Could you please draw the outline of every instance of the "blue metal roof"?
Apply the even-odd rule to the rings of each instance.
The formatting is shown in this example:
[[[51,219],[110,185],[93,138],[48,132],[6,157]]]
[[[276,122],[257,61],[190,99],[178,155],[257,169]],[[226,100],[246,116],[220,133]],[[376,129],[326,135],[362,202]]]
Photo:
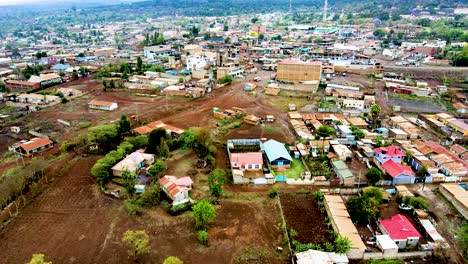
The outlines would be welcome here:
[[[57,64],[52,67],[50,68],[53,70],[65,70],[71,67],[70,66],[69,64]]]
[[[283,158],[292,161],[292,159],[290,155],[286,149],[283,143],[281,143],[275,140],[271,139],[263,144],[264,150],[269,160],[269,161],[273,161],[279,158]]]

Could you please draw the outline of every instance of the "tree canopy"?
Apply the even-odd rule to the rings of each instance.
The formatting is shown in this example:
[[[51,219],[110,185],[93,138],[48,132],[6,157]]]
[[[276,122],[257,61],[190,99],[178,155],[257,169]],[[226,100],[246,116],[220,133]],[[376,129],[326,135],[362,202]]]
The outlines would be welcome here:
[[[176,257],[172,256],[171,256],[167,258],[166,258],[163,263],[164,264],[183,264],[183,261]]]
[[[150,253],[151,249],[149,243],[149,237],[145,231],[143,230],[127,230],[124,234],[122,238],[122,241],[125,245],[127,247],[129,256],[134,257],[135,259],[143,255]]]
[[[368,180],[371,185],[375,185],[376,183],[382,179],[382,173],[379,169],[375,167],[371,167],[367,172],[365,176],[366,176]]]
[[[196,225],[196,229],[199,230],[206,230],[209,222],[214,220],[216,216],[216,212],[214,206],[207,201],[203,200],[194,205],[192,209],[193,209],[193,216],[195,217]]]
[[[326,125],[321,125],[315,132],[316,136],[320,137],[324,137],[325,138],[331,136],[335,134],[335,129],[331,127]]]
[[[208,179],[209,189],[212,196],[218,197],[220,196],[223,190],[222,188],[226,181],[226,173],[223,169],[217,168],[216,168],[209,174]]]
[[[49,262],[45,260],[45,255],[43,254],[33,254],[31,260],[27,263],[30,264],[52,264],[52,262]]]

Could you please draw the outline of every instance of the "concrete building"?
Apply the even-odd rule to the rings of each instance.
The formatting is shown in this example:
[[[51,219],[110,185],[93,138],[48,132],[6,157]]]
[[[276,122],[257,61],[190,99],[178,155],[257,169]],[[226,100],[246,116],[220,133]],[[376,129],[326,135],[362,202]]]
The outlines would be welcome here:
[[[464,217],[464,218],[468,220],[468,192],[462,188],[462,187],[457,184],[441,184],[439,189],[440,191]]]
[[[396,258],[397,253],[398,255],[398,251],[399,247],[396,244],[391,238],[390,236],[386,235],[377,235],[376,238],[376,246],[380,248],[382,252],[384,257],[389,259],[394,258]]]
[[[159,46],[154,46],[144,47],[144,57],[147,59],[153,59],[162,57],[166,57],[171,56],[174,52],[174,50],[168,45],[157,45]]]
[[[202,69],[207,66],[209,65],[214,66],[216,66],[216,61],[217,61],[216,57],[216,53],[210,52],[201,52],[187,57],[186,60],[187,69],[191,71],[193,70]]]
[[[389,235],[390,237],[400,249],[404,249],[409,246],[416,247],[421,237],[420,233],[416,229],[407,218],[405,215],[398,214],[391,217],[391,219],[384,219],[379,221],[379,226],[383,233]]]

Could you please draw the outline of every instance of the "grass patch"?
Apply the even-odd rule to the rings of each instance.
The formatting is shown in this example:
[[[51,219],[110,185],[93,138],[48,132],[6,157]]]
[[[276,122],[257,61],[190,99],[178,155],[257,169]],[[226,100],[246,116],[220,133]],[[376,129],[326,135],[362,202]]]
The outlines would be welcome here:
[[[275,175],[279,176],[280,175],[288,177],[286,178],[296,179],[300,178],[301,174],[301,173],[305,171],[305,168],[301,160],[297,159],[293,159],[293,161],[290,168],[284,171],[280,171],[274,170],[275,174]]]
[[[398,93],[391,96],[393,97],[400,98],[398,99],[410,100],[422,102],[434,102],[434,98],[430,97],[419,96],[412,94],[406,94]]]

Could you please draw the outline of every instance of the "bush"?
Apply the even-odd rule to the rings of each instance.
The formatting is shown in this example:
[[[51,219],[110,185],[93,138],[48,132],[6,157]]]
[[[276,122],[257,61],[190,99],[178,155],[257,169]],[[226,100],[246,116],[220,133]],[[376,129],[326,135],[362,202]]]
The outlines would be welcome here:
[[[139,204],[140,204],[145,207],[151,207],[160,204],[160,196],[161,188],[160,184],[157,182],[147,187],[144,192],[140,195],[139,199]]]
[[[168,212],[171,216],[174,216],[179,215],[187,211],[191,210],[191,204],[178,204],[180,205],[176,205],[169,207]]]
[[[142,214],[143,212],[143,210],[137,200],[130,199],[130,200],[125,201],[125,208],[128,214],[132,216],[137,216]]]
[[[198,232],[198,240],[204,245],[208,245],[208,235],[207,231],[203,230],[199,231]]]
[[[289,235],[291,239],[297,236],[297,231],[295,229],[291,228],[289,232]]]
[[[270,191],[268,196],[271,198],[275,198],[278,194],[278,188],[275,186],[273,186]]]
[[[338,235],[340,236],[337,236],[334,242],[335,242],[336,253],[340,254],[344,254],[348,252],[351,248],[351,240],[350,242],[349,238],[345,237]]]
[[[410,197],[407,201],[406,203],[410,206],[415,209],[428,209],[429,205],[429,201],[421,197]]]

